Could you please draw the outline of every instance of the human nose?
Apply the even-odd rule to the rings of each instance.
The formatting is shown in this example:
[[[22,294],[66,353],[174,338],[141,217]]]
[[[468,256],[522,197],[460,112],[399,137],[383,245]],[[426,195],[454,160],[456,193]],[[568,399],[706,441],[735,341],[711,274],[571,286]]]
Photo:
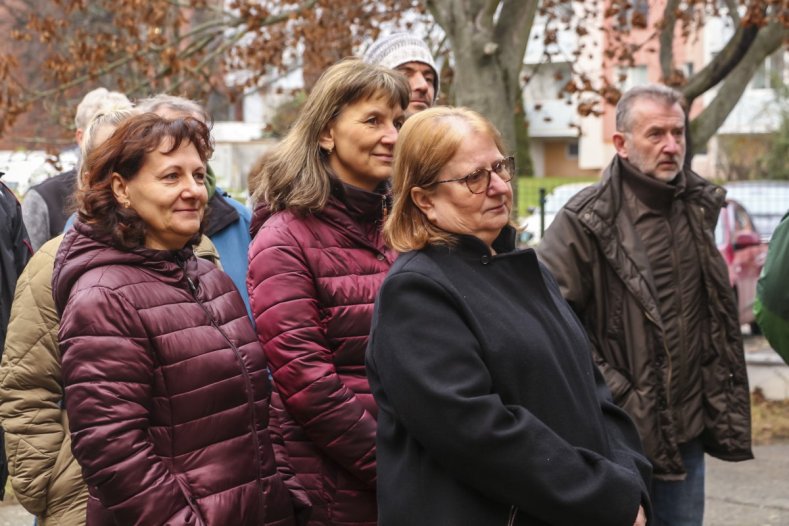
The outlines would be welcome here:
[[[677,138],[673,135],[669,133],[667,141],[664,147],[664,151],[670,154],[674,154],[679,152],[681,147],[680,144],[681,139]]]
[[[411,85],[412,91],[419,92],[426,92],[429,87],[427,82],[425,78],[422,73],[416,72],[411,78]]]
[[[490,195],[495,195],[506,192],[510,189],[509,182],[504,180],[504,178],[494,171],[489,171],[489,182],[487,192]]]
[[[207,191],[204,179],[199,179],[192,175],[186,178],[182,190],[182,196],[187,199],[192,198],[201,198],[204,194],[207,198]]]
[[[384,132],[383,137],[382,135],[381,142],[384,144],[393,146],[396,142],[399,133],[397,129],[394,124],[390,124]]]

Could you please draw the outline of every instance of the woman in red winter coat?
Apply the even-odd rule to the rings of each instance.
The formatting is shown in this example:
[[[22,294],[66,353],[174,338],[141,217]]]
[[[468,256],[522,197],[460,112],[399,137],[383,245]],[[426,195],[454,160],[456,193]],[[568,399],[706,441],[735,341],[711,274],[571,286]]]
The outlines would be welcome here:
[[[376,525],[376,492],[375,442],[377,409],[365,373],[364,358],[375,295],[396,255],[385,246],[380,229],[389,203],[388,180],[391,175],[393,149],[409,98],[409,87],[404,77],[394,71],[348,59],[328,68],[317,82],[293,128],[265,162],[256,195],[260,203],[253,217],[253,234],[247,283],[259,338],[269,362],[279,399],[272,400],[272,413],[279,417],[287,449],[300,483],[306,488],[313,506],[311,525]]]
[[[297,483],[284,455],[276,462],[273,448],[284,451],[268,430],[270,385],[267,365],[248,320],[243,302],[229,277],[208,261],[195,259],[191,246],[200,235],[207,197],[204,181],[211,146],[208,127],[192,118],[170,120],[148,113],[126,119],[106,142],[94,149],[86,159],[87,181],[78,194],[79,218],[64,238],[56,258],[52,290],[58,312],[62,314],[59,334],[66,405],[74,453],[89,489],[87,523],[91,525],[121,525],[290,526],[296,524],[295,512],[310,508],[307,497]]]

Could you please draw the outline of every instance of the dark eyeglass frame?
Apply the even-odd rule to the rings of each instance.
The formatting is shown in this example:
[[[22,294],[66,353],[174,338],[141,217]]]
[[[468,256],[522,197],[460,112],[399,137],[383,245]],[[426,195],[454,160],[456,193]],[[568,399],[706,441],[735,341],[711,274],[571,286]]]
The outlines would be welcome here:
[[[470,192],[476,195],[485,193],[490,186],[492,174],[495,173],[505,182],[511,181],[515,171],[515,160],[514,156],[508,156],[492,163],[490,170],[487,168],[479,168],[467,175],[462,177],[437,181],[421,186],[426,189],[439,184],[462,181]],[[470,180],[480,180],[484,176],[487,182],[481,190],[475,192],[469,183]]]

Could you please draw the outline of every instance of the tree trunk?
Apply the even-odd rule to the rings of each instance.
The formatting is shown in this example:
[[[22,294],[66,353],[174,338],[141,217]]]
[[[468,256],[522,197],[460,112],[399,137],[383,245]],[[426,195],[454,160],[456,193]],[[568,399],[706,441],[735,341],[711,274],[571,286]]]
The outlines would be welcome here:
[[[456,105],[472,108],[488,118],[499,131],[509,152],[517,152],[516,119],[524,119],[523,113],[515,110],[520,105],[522,96],[520,78],[527,42],[537,6],[537,0],[426,0],[426,4],[438,24],[443,28],[449,39],[455,60],[455,69],[453,82]],[[517,180],[513,181],[513,214],[517,214]],[[530,166],[527,149],[525,160],[520,153],[517,160],[520,167]]]

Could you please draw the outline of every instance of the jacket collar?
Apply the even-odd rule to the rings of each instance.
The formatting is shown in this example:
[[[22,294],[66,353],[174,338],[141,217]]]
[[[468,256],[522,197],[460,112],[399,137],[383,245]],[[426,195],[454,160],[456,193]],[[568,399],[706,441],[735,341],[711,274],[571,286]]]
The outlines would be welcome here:
[[[430,245],[435,250],[442,250],[459,255],[459,256],[488,263],[493,255],[489,247],[481,240],[476,236],[464,234],[457,234],[453,236],[454,243],[451,245]],[[514,251],[516,247],[515,243],[517,235],[515,228],[510,225],[506,225],[494,241],[492,247],[497,256],[510,253]]]
[[[681,196],[685,189],[685,174],[681,170],[672,182],[665,182],[653,177],[646,175],[625,159],[621,159],[621,172],[624,183],[642,204],[653,210],[664,214],[669,212],[675,199]]]
[[[316,213],[328,221],[340,224],[345,228],[355,233],[358,237],[367,238],[361,231],[359,224],[379,223],[375,227],[379,230],[391,205],[390,183],[387,181],[380,184],[374,192],[369,192],[354,186],[345,184],[336,178],[332,178],[329,199],[324,209]],[[260,201],[255,207],[250,228],[250,234],[254,238],[258,231],[273,213],[267,203]],[[370,241],[365,241],[368,245]]]
[[[211,237],[239,220],[240,216],[234,207],[225,200],[224,193],[221,189],[217,188],[209,200],[206,209],[207,217],[204,234]]]
[[[383,253],[387,251],[382,234],[382,227],[390,201],[389,186],[388,181],[379,185],[374,192],[369,192],[333,179],[330,198],[324,208],[314,215],[344,231],[358,243],[378,253]]]
[[[383,182],[372,192],[344,183],[337,179],[332,179],[331,190],[332,197],[339,201],[344,207],[347,214],[357,221],[363,223],[383,220],[390,206],[391,199],[389,181]]]
[[[121,249],[113,244],[111,236],[99,233],[90,225],[77,220],[66,234],[56,257],[53,279],[53,293],[58,311],[61,315],[70,294],[71,288],[83,274],[95,268],[114,265],[125,265],[140,268],[155,273],[162,282],[181,288],[188,288],[187,276],[197,288],[198,284],[197,262],[190,244],[179,250],[155,250],[144,247],[128,250]]]
[[[662,325],[648,262],[645,257],[645,251],[639,250],[640,244],[634,227],[627,214],[619,212],[622,205],[623,163],[617,154],[605,170],[600,183],[570,201],[567,206],[576,213],[581,224],[591,232],[598,241],[603,256],[622,280],[629,291],[640,303],[651,320],[658,325]],[[697,205],[698,210],[691,211],[688,217],[692,230],[702,237],[704,229],[713,229],[717,221],[719,211],[725,198],[725,190],[707,181],[688,169],[682,169],[685,187],[680,198]],[[704,243],[703,238],[698,238],[698,243]]]

